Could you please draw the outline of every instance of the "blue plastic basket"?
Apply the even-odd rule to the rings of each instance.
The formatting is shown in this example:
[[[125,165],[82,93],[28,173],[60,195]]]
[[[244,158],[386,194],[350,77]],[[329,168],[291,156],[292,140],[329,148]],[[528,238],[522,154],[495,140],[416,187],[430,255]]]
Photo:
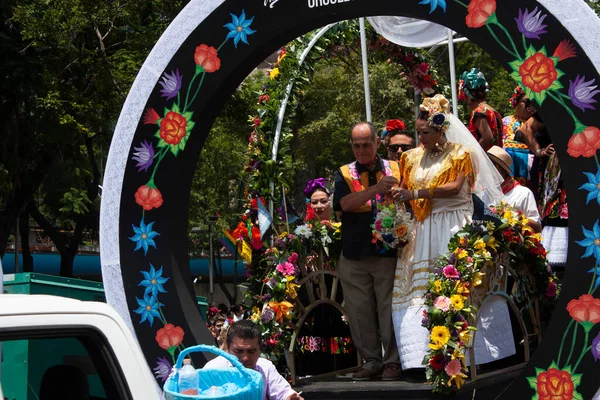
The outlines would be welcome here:
[[[167,379],[163,388],[165,400],[213,399],[258,400],[262,400],[262,376],[260,372],[246,368],[242,365],[236,357],[228,353],[213,346],[203,345],[197,345],[183,350],[178,357],[174,368],[178,371],[182,366],[185,356],[193,352],[209,352],[226,358],[235,368],[221,369],[202,369],[196,370],[200,377],[200,390],[204,391],[213,386],[220,387],[227,383],[234,383],[240,388],[237,392],[215,397],[214,395],[208,396],[200,394],[196,395],[186,395],[178,393],[178,373],[176,372]]]

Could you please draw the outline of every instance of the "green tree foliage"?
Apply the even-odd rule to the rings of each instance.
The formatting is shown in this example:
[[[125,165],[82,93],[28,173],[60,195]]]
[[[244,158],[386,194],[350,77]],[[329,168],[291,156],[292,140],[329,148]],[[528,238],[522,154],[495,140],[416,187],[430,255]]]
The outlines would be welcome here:
[[[49,2],[41,0],[9,0],[1,2],[0,9],[3,23],[0,38],[0,68],[3,78],[0,84],[0,105],[7,117],[0,120],[1,139],[0,170],[5,178],[1,184],[0,253],[4,252],[8,236],[15,220],[20,216],[26,270],[32,267],[27,245],[30,215],[54,243],[61,255],[61,275],[71,276],[73,260],[85,230],[97,230],[99,201],[98,192],[103,165],[117,118],[128,90],[143,61],[161,33],[182,7],[182,1],[108,2],[85,0],[60,0]]]

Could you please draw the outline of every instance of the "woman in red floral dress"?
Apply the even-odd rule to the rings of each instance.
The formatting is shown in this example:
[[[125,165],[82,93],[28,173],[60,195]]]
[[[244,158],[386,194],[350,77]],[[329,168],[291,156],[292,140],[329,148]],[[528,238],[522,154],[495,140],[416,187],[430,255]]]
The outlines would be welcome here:
[[[495,145],[503,148],[502,131],[502,117],[496,110],[486,103],[486,98],[489,91],[489,85],[486,80],[484,74],[473,67],[469,72],[466,71],[462,73],[459,84],[459,99],[467,102],[468,107],[471,111],[470,119],[467,127],[480,144],[485,152]]]

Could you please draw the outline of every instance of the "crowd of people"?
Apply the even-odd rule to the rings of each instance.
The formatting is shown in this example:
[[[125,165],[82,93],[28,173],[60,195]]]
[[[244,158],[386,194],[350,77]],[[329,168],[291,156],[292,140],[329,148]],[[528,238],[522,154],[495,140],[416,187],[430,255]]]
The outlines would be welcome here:
[[[454,232],[477,219],[477,205],[490,206],[506,202],[526,216],[533,231],[542,232],[543,242],[549,253],[548,258],[553,267],[564,267],[566,259],[568,209],[558,161],[542,120],[522,87],[518,85],[509,101],[515,113],[504,118],[485,101],[490,88],[483,73],[474,68],[461,74],[460,97],[472,112],[465,124],[451,113],[448,100],[441,95],[423,99],[413,132],[399,119],[388,121],[382,134],[369,122],[361,122],[350,128],[350,141],[355,160],[339,168],[335,173],[333,191],[327,190],[327,179],[317,178],[307,184],[307,220],[339,219],[342,231],[342,251],[338,266],[352,341],[363,361],[362,366],[351,377],[356,380],[398,380],[404,375],[423,374],[422,360],[428,351],[429,333],[421,324],[429,278],[437,258],[446,253],[448,244]],[[477,364],[489,363],[514,355],[516,351],[506,299],[499,298],[490,302],[479,313],[478,330],[474,345]],[[399,250],[379,247],[373,239],[372,226],[380,203],[387,198],[403,203],[415,219],[413,238],[408,245]],[[247,310],[241,305],[228,312],[224,306],[209,308],[209,327],[218,346],[227,348],[226,327],[247,316]],[[378,153],[383,142],[387,159]]]

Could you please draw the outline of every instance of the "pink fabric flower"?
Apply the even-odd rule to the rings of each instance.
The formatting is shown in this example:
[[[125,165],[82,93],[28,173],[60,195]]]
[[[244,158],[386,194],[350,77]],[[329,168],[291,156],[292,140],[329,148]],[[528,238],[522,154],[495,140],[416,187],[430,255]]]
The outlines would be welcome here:
[[[320,349],[321,337],[309,337],[309,349],[312,352],[321,350]]]
[[[455,360],[451,360],[447,365],[446,364],[445,371],[450,377],[458,375],[461,371],[461,364],[459,360],[457,359],[453,359]]]
[[[568,208],[567,203],[562,203],[564,204],[559,205],[558,210],[559,217],[562,219],[568,219]]]
[[[296,264],[298,260],[299,255],[295,252],[291,252],[293,253],[288,257],[288,262],[292,264]]]
[[[443,272],[446,278],[459,278],[460,276],[458,270],[452,265],[446,265],[448,266],[444,267]]]
[[[439,296],[435,299],[434,303],[434,307],[439,309],[445,312],[449,310],[451,303],[451,299],[445,296]]]
[[[289,262],[283,262],[285,263],[278,264],[276,268],[277,271],[284,275],[294,275],[295,271],[295,269],[294,265]]]
[[[356,168],[350,168],[350,176],[354,179],[359,179],[360,177]]]

